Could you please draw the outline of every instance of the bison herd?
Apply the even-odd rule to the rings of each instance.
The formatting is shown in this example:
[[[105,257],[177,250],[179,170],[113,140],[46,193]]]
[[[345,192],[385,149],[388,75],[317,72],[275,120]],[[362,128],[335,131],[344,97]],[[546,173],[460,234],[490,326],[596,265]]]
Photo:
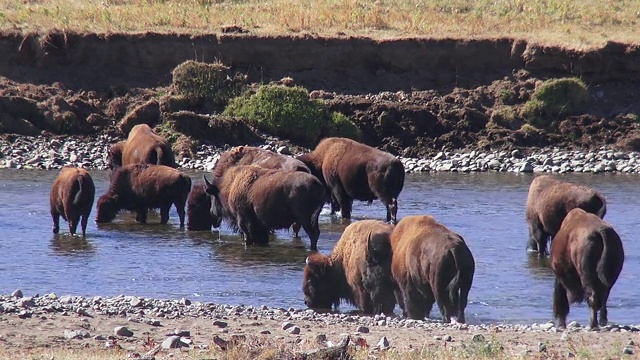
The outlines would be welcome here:
[[[303,290],[306,306],[316,309],[330,309],[344,302],[354,305],[367,314],[392,313],[397,303],[405,316],[415,319],[427,318],[436,303],[444,321],[465,322],[465,310],[475,271],[475,261],[463,238],[430,216],[406,216],[397,222],[398,198],[404,184],[405,171],[401,162],[390,154],[346,138],[326,138],[311,152],[296,158],[249,146],[235,147],[223,153],[212,171],[210,180],[204,175],[204,184],[192,185],[191,178],[178,170],[168,142],[146,125],[136,125],[130,132],[127,140],[113,145],[109,151],[110,183],[107,192],[98,198],[96,223],[111,222],[121,210],[134,211],[138,222],[146,223],[148,209],[160,209],[161,223],[167,224],[171,205],[176,207],[181,225],[192,231],[207,230],[220,226],[223,220],[244,238],[246,245],[268,245],[271,230],[292,228],[296,237],[301,227],[309,235],[312,253],[307,259],[303,274]],[[542,257],[548,254],[555,279],[553,298],[553,316],[558,327],[565,327],[570,304],[586,300],[591,310],[590,327],[604,326],[607,322],[607,298],[622,269],[624,256],[621,239],[612,227],[602,220],[606,212],[606,200],[595,190],[544,175],[534,178],[530,186],[526,207],[526,219],[529,226],[528,248]],[[83,169],[65,166],[53,183],[50,198],[54,234],[59,232],[59,216],[68,221],[70,234],[75,234],[79,222],[85,237],[87,223],[94,201],[95,187],[89,173]],[[330,255],[316,253],[320,233],[318,218],[323,205],[329,202],[332,214],[340,210],[342,218],[350,219],[353,200],[370,201],[378,199],[386,206],[386,222],[375,220],[361,220],[347,226]],[[547,243],[551,239],[551,250],[547,253]]]

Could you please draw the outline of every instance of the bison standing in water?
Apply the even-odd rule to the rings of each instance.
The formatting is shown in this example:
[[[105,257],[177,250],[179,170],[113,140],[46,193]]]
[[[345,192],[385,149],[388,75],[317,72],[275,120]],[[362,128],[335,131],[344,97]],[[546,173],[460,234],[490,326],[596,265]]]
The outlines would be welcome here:
[[[547,244],[549,237],[553,238],[558,231],[563,220],[569,211],[575,208],[579,208],[603,218],[606,212],[606,200],[600,193],[587,187],[562,181],[548,175],[535,177],[530,186],[527,200],[526,217],[529,227],[529,238],[528,245],[530,250],[538,252],[541,257],[547,253]]]
[[[348,220],[351,216],[353,199],[370,202],[378,198],[387,208],[386,220],[396,223],[397,219],[397,200],[404,184],[405,174],[403,165],[397,158],[388,153],[346,138],[324,138],[312,152],[297,157],[310,168],[311,172],[324,182],[330,191],[332,197],[337,203],[341,209],[342,217]],[[332,211],[336,209],[332,203]]]
[[[119,142],[111,146],[108,156],[108,165],[113,174],[119,167],[134,164],[146,164],[165,165],[170,167],[177,168],[173,152],[170,144],[166,139],[155,132],[146,124],[140,124],[133,127],[129,133],[126,141]]]
[[[599,326],[606,326],[608,321],[607,314],[607,302],[611,289],[617,280],[623,266],[624,258],[624,252],[621,240],[613,228],[599,217],[576,207],[566,215],[551,245],[551,266],[556,276],[553,300],[553,314],[558,328],[566,327],[566,319],[569,312],[569,303],[582,302],[585,298],[590,308],[590,326],[595,329],[598,325],[597,312],[600,311]]]
[[[225,172],[230,168],[237,165],[256,165],[268,169],[278,169],[288,171],[299,171],[310,173],[309,168],[302,162],[292,157],[279,154],[272,151],[257,147],[245,146],[238,146],[222,153],[213,170],[221,174]],[[187,203],[188,215],[188,221],[187,228],[190,230],[210,230],[213,222],[210,214],[211,200],[209,196],[198,188],[194,187]],[[297,237],[300,227],[298,224],[293,224],[294,236]]]
[[[161,218],[161,223],[166,224],[169,219],[169,212],[171,205],[175,205],[180,221],[180,227],[184,227],[185,209],[185,204],[191,188],[191,178],[176,169],[164,165],[136,164],[120,167],[115,173],[113,179],[107,192],[98,199],[96,223],[111,222],[120,210],[124,209],[136,212],[136,220],[142,223],[146,223],[148,208],[160,208]]]
[[[356,306],[366,314],[392,314],[395,305],[394,286],[391,276],[391,248],[389,240],[389,236],[393,229],[393,225],[374,220],[362,220],[347,226],[329,257],[318,253],[310,255],[307,259],[303,277],[303,292],[305,296],[305,304],[311,308],[329,309],[333,306],[337,308],[341,300],[345,300],[349,303]]]
[[[212,197],[211,214],[219,222],[223,217],[229,225],[243,234],[247,245],[268,245],[269,235],[271,229],[285,229],[290,227],[294,222],[300,224],[310,238],[311,250],[317,250],[317,242],[320,232],[318,218],[324,202],[324,187],[316,177],[307,173],[296,171],[286,171],[267,169],[254,165],[236,165],[221,173],[218,168],[214,169],[214,176],[211,184],[205,177],[207,185],[207,191]]]
[[[50,194],[50,209],[53,221],[53,233],[59,233],[59,219],[61,215],[69,224],[70,235],[74,235],[79,221],[81,222],[82,236],[86,236],[86,230],[88,219],[92,209],[95,193],[95,188],[94,183],[89,173],[84,169],[72,167],[63,167],[53,184]]]
[[[407,216],[399,222],[391,235],[391,244],[393,252],[392,267],[392,274],[396,284],[396,298],[405,316],[421,320],[428,317],[434,303],[438,304],[444,323],[450,322],[452,316],[457,318],[458,322],[465,323],[464,311],[468,301],[468,294],[472,285],[475,268],[474,259],[463,238],[438,222],[432,216]]]

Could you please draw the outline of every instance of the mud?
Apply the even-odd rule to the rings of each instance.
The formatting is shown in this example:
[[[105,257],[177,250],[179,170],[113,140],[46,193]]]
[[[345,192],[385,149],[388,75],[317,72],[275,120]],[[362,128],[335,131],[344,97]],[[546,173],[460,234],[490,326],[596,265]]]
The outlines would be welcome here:
[[[404,156],[427,156],[444,148],[529,149],[554,146],[572,149],[608,146],[628,150],[640,150],[639,105],[636,101],[640,80],[640,46],[611,42],[599,48],[576,50],[513,39],[425,39],[421,38],[381,40],[351,37],[326,38],[311,34],[267,37],[244,34],[187,35],[183,34],[79,34],[60,32],[42,34],[0,33],[0,129],[0,133],[16,133],[35,136],[43,131],[55,134],[88,134],[107,133],[123,135],[116,125],[126,116],[151,100],[158,99],[160,111],[156,118],[144,120],[165,129],[184,133],[197,141],[225,142],[228,136],[214,137],[216,128],[241,132],[230,137],[237,142],[259,142],[265,136],[240,125],[220,125],[221,119],[206,115],[215,110],[205,104],[181,103],[171,96],[171,70],[185,60],[219,61],[248,76],[250,82],[267,82],[289,77],[312,92],[313,97],[325,100],[331,109],[349,115],[363,131],[364,142]],[[495,110],[505,106],[520,108],[544,79],[578,75],[588,85],[590,100],[579,112],[553,119],[548,127],[541,129],[521,129],[521,120],[504,125],[492,120]],[[177,119],[191,118],[198,131],[190,131],[190,127],[177,125]],[[201,128],[209,121],[211,130]],[[310,148],[315,144],[299,144]]]

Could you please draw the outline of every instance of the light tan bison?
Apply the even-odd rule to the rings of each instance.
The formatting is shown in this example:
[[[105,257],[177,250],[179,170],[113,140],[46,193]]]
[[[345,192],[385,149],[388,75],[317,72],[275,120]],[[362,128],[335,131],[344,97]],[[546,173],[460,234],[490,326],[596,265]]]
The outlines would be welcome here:
[[[69,167],[63,167],[54,182],[50,194],[50,209],[53,222],[53,233],[59,233],[59,222],[60,216],[69,223],[70,234],[74,235],[76,231],[79,220],[81,223],[82,235],[86,237],[86,230],[88,219],[92,209],[95,193],[95,188],[94,183],[89,173],[85,170],[81,168]]]
[[[180,171],[164,165],[136,164],[120,167],[115,173],[107,192],[98,199],[96,223],[103,223],[112,221],[120,210],[136,211],[136,221],[146,224],[147,216],[147,209],[152,208],[160,208],[161,223],[166,224],[169,219],[170,206],[175,205],[180,221],[180,227],[184,227],[185,215],[185,205],[191,189],[191,179]]]
[[[388,153],[350,139],[348,138],[324,138],[312,152],[297,157],[308,166],[313,174],[325,183],[332,197],[332,213],[339,206],[343,218],[347,219],[351,217],[353,199],[370,202],[378,198],[384,204],[387,210],[386,220],[396,223],[398,206],[397,201],[399,195],[403,188],[405,176],[404,168],[400,160]]]
[[[474,259],[463,238],[440,223],[430,216],[407,216],[399,222],[391,235],[391,242],[393,254],[392,265],[392,273],[396,286],[396,300],[403,310],[403,314],[413,319],[422,319],[428,317],[434,303],[438,304],[444,322],[449,323],[454,316],[459,323],[465,323],[464,311],[467,305],[469,292],[472,285],[475,268]]]
[[[599,325],[603,326],[607,325],[607,302],[611,289],[617,280],[623,266],[624,258],[623,246],[620,238],[614,229],[598,216],[587,212],[578,207],[568,212],[552,242],[550,260],[552,268],[556,276],[553,299],[553,314],[558,328],[566,328],[566,319],[569,312],[569,304],[586,300],[590,308],[590,325],[593,329],[598,326],[597,312],[600,311]]]
[[[242,233],[245,239],[246,245],[268,245],[270,230],[289,228],[294,222],[300,224],[310,238],[311,250],[317,250],[317,242],[320,232],[318,222],[318,218],[324,202],[324,187],[316,177],[304,172],[267,169],[254,165],[236,165],[223,172],[216,168],[211,184],[205,177],[208,192],[212,197],[211,213],[214,219],[214,226],[219,226],[223,217],[233,229]]]
[[[575,208],[579,208],[603,218],[606,212],[606,200],[600,193],[588,187],[559,180],[552,176],[545,175],[534,178],[529,189],[526,208],[526,217],[529,228],[529,237],[528,246],[531,251],[538,252],[541,257],[547,253],[547,243],[550,237],[553,238],[558,231],[564,218],[569,211]]]
[[[363,220],[351,224],[346,227],[342,235],[329,256],[317,253],[310,255],[307,259],[303,277],[303,292],[305,296],[305,304],[311,308],[318,309],[330,309],[333,305],[336,309],[342,300],[356,306],[366,314],[392,314],[395,306],[394,285],[391,276],[391,248],[389,240],[389,236],[393,229],[393,225],[378,220]]]
[[[108,165],[113,174],[120,166],[135,164],[146,164],[165,165],[170,167],[177,168],[173,152],[170,144],[166,139],[155,132],[146,124],[140,124],[133,127],[129,133],[126,141],[117,143],[111,146],[108,156]]]

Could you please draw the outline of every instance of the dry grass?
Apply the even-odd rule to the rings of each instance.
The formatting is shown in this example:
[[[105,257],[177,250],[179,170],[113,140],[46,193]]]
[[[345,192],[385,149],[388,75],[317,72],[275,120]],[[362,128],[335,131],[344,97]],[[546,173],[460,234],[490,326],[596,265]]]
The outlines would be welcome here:
[[[334,35],[340,31],[348,35],[365,35],[377,38],[422,36],[440,38],[444,37],[469,38],[517,37],[535,41],[560,44],[577,48],[598,45],[610,40],[640,43],[640,1],[634,0],[354,0],[321,0],[309,1],[287,0],[41,0],[0,0],[0,28],[26,31],[46,31],[52,28],[85,32],[161,32],[204,33],[219,32],[222,25],[238,25],[253,32],[263,34],[311,32],[323,35]]]

